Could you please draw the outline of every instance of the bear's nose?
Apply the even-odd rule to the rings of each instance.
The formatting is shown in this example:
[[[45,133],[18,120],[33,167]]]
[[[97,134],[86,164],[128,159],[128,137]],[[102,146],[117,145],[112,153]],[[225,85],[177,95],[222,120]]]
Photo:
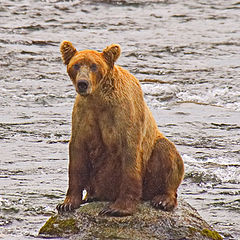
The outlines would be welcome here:
[[[81,80],[79,81],[78,81],[77,85],[80,92],[86,92],[88,88],[89,84],[89,82],[85,80]]]

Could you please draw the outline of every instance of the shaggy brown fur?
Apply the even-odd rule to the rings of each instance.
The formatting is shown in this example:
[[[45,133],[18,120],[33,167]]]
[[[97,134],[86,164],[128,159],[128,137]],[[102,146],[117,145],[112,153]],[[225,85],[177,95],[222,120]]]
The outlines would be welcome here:
[[[63,61],[67,66],[67,71],[76,89],[77,93],[72,115],[72,134],[69,146],[69,186],[65,202],[56,206],[59,211],[69,211],[79,207],[83,202],[93,199],[113,202],[99,213],[103,215],[120,216],[130,215],[135,211],[137,203],[141,200],[151,200],[153,206],[165,210],[172,210],[177,204],[177,189],[183,178],[184,170],[183,161],[173,144],[159,132],[157,125],[151,113],[144,100],[142,91],[138,80],[126,70],[114,64],[121,52],[119,45],[114,44],[109,46],[101,52],[91,50],[77,51],[69,41],[63,41],[60,48]],[[83,190],[87,190],[87,199],[82,199]]]

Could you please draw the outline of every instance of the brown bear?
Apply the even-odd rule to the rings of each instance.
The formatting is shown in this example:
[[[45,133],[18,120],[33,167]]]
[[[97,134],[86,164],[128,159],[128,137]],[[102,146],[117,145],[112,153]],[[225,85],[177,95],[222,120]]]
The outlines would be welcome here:
[[[79,207],[83,203],[91,200],[108,201],[112,202],[101,211],[99,215],[120,216],[133,215],[137,204],[141,200],[150,200],[154,207],[169,211],[177,205],[177,189],[183,179],[184,171],[183,162],[173,143],[161,134],[153,117],[144,100],[142,89],[138,80],[126,70],[115,64],[121,52],[120,46],[116,44],[110,45],[101,52],[90,50],[77,51],[70,41],[63,41],[60,47],[63,61],[67,67],[67,71],[72,81],[77,93],[72,115],[72,133],[69,145],[69,187],[64,202],[56,207],[59,212],[70,211]],[[83,190],[87,190],[87,196],[83,199]]]

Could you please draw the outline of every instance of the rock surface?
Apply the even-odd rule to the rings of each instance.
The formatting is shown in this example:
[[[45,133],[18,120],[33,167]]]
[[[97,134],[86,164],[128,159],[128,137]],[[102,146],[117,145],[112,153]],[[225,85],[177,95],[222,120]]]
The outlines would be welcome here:
[[[200,216],[195,209],[183,200],[179,199],[178,207],[172,212],[166,212],[152,208],[148,202],[141,203],[138,207],[138,211],[132,216],[118,218],[120,217],[104,217],[97,215],[107,203],[105,202],[94,202],[86,204],[72,213],[57,214],[51,217],[39,231],[39,235],[42,237],[66,237],[72,240],[120,239],[145,240],[153,240],[158,239],[165,240],[191,240],[212,239],[219,240],[223,238],[207,224]]]

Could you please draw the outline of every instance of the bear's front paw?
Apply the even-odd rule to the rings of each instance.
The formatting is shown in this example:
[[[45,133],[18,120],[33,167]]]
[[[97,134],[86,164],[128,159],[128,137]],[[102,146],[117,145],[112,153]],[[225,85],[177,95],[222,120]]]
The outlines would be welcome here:
[[[58,204],[56,207],[56,209],[57,209],[59,213],[68,212],[70,212],[74,210],[75,209],[71,203],[60,203],[62,204]]]
[[[130,211],[122,209],[112,208],[109,206],[105,208],[101,211],[99,213],[100,216],[105,216],[120,217],[132,215],[132,211]]]
[[[81,199],[81,197],[77,196],[67,196],[64,201],[64,202],[57,205],[56,209],[57,209],[59,213],[68,212],[70,212],[77,208],[79,208],[83,201],[79,199]]]
[[[108,216],[119,217],[128,216],[133,214],[136,208],[136,204],[135,202],[124,200],[126,201],[117,201],[114,203],[107,206],[101,211],[100,211],[99,215],[104,216]]]

